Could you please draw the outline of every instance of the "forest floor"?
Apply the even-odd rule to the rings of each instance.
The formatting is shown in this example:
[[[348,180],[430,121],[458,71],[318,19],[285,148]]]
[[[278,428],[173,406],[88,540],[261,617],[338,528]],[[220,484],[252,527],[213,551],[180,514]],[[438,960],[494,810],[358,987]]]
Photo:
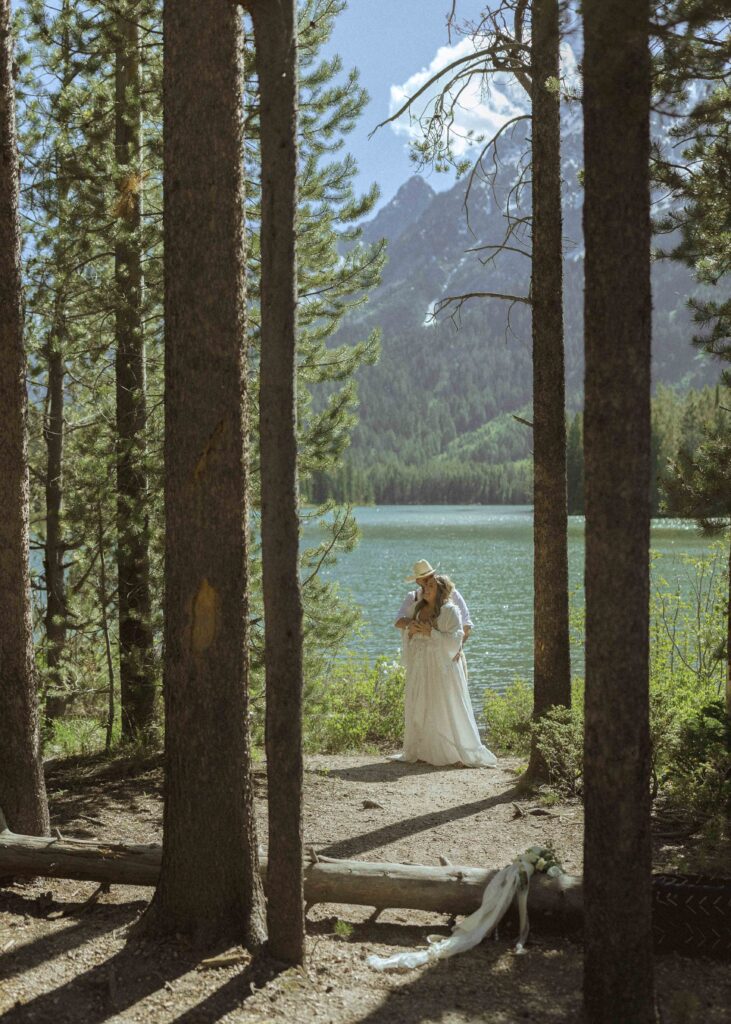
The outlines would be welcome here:
[[[459,957],[403,974],[378,974],[367,966],[366,956],[425,946],[427,934],[449,932],[447,916],[394,909],[369,922],[370,908],[319,904],[308,912],[307,967],[278,972],[261,962],[201,970],[199,956],[183,942],[162,945],[128,937],[128,929],[145,910],[151,890],[115,885],[92,906],[83,907],[96,884],[42,879],[0,889],[0,1017],[8,1024],[19,1022],[91,1024],[132,1021],[189,1024],[219,1021],[253,1024],[280,1021],[344,1024],[444,1024],[541,1022],[547,1024],[581,1019],[581,938],[532,932],[526,956],[515,956],[512,928]],[[438,864],[440,855],[457,864],[500,868],[531,845],[552,845],[569,874],[581,872],[582,808],[577,802],[560,803],[531,814],[538,801],[521,795],[516,783],[516,761],[502,759],[497,770],[442,769],[390,762],[378,755],[307,757],[305,781],[305,839],[318,852],[337,858]],[[133,763],[90,758],[49,765],[48,784],[53,826],[67,836],[148,842],[161,840],[161,759]],[[727,963],[668,954],[655,956],[658,1003],[662,1024],[718,1024],[731,1020],[731,978]],[[266,842],[265,773],[260,765],[255,776],[261,842]],[[672,867],[686,850],[658,841],[655,860],[657,869]]]

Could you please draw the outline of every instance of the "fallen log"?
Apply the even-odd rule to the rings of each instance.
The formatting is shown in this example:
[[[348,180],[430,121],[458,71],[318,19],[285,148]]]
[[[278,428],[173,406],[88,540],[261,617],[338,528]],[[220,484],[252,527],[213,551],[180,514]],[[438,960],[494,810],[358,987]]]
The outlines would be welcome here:
[[[480,905],[484,890],[496,871],[448,864],[436,866],[337,860],[313,853],[313,861],[305,866],[305,899],[309,906],[319,903],[359,905],[375,908],[376,914],[389,908],[424,910],[456,916],[471,913]],[[157,884],[163,848],[157,844],[109,843],[60,837],[37,837],[17,835],[8,830],[0,809],[0,878],[38,876],[152,887]],[[688,955],[731,956],[731,879],[710,879],[693,876],[662,875],[653,877],[653,923],[656,949],[677,949]],[[583,879],[574,875],[552,880],[537,872],[531,880],[529,907],[531,920],[550,930],[567,931],[582,927],[583,920]],[[266,860],[262,860],[262,876],[266,884]]]
[[[431,911],[453,915],[469,914],[479,906],[486,886],[496,872],[488,869],[452,865],[434,866],[340,860],[319,857],[305,867],[305,899],[308,905],[327,903],[370,906],[380,910],[392,908]],[[38,837],[18,835],[3,827],[4,821],[0,818],[0,877],[50,877],[140,886],[155,886],[160,872],[162,847],[157,844],[109,843],[61,837]],[[555,915],[561,927],[576,926],[582,919],[582,887],[580,878],[565,876],[559,881],[537,873],[531,885],[531,913]],[[262,875],[266,884],[266,863],[262,861]]]

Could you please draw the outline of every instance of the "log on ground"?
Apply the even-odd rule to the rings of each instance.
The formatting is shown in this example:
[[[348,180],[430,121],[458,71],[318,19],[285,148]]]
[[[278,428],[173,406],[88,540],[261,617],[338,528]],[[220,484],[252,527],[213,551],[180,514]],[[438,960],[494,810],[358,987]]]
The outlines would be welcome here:
[[[480,905],[484,889],[496,871],[452,865],[434,866],[340,860],[321,858],[305,867],[305,897],[307,904],[328,903],[369,906],[382,910],[390,908],[423,910],[454,915],[469,914]],[[157,844],[108,843],[61,837],[37,837],[17,835],[4,828],[0,833],[0,877],[29,877],[38,876],[154,887],[160,870],[162,847]],[[580,924],[582,913],[582,890],[580,878],[565,875],[561,886],[556,881],[537,874],[531,883],[531,913],[555,915],[562,928]],[[266,864],[263,860],[262,873],[266,885]]]

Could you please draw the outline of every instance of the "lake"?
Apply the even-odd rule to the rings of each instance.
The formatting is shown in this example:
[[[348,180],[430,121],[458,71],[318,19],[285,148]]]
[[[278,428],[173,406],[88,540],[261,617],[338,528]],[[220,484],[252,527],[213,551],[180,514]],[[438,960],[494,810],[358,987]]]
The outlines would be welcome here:
[[[467,602],[476,626],[466,648],[471,693],[477,705],[485,686],[502,690],[517,677],[532,679],[532,507],[515,506],[439,506],[358,507],[354,511],[362,536],[357,548],[323,571],[340,585],[341,596],[349,596],[362,608],[365,633],[350,644],[351,648],[373,658],[383,655],[398,658],[400,633],[392,626],[400,604],[409,587],[404,581],[415,561],[426,557],[436,569],[449,574]],[[692,520],[653,520],[652,549],[658,556],[652,569],[684,590],[689,584],[689,571],[682,556],[703,554],[711,548],[709,540],[701,536]],[[583,602],[584,517],[569,517],[569,574],[573,600]],[[317,543],[317,530],[312,527],[305,529],[304,543]],[[581,651],[572,650],[573,670],[581,670]]]

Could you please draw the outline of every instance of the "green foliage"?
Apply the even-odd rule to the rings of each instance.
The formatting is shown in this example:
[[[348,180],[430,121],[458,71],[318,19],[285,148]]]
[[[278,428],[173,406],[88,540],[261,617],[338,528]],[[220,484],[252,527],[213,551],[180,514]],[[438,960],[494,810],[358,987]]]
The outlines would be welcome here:
[[[583,680],[574,679],[572,685],[572,707],[568,709],[560,707],[553,708],[537,723],[533,722],[533,691],[526,681],[518,679],[502,693],[486,690],[484,697],[483,710],[488,729],[489,745],[498,752],[526,758],[530,755],[532,735],[536,735],[539,747],[547,763],[551,789],[561,797],[574,796],[579,793],[582,770],[583,748]]]
[[[731,362],[731,300],[726,293],[717,298],[718,287],[726,280],[731,267],[731,109],[731,88],[728,81],[728,68],[731,57],[731,26],[727,7],[712,0],[672,0],[666,5],[664,29],[655,59],[657,88],[665,106],[675,107],[668,148],[656,147],[653,163],[654,177],[674,202],[655,227],[668,236],[668,244],[662,255],[690,267],[702,288],[699,294],[688,301],[700,332],[694,339],[696,346]]]
[[[330,753],[385,747],[393,747],[399,744],[403,735],[404,697],[404,669],[397,663],[381,657],[371,666],[363,658],[351,658],[332,664],[329,671],[308,683],[305,696],[304,728],[306,749],[313,752]]]
[[[533,692],[531,687],[525,680],[517,679],[501,693],[487,688],[484,693],[483,704],[483,713],[488,731],[488,745],[493,749],[502,753],[525,757],[530,754],[532,722]]]
[[[53,685],[71,700],[71,715],[83,710],[102,724],[106,716],[104,690],[108,685],[104,619],[117,672],[117,558],[115,319],[115,243],[121,234],[139,249],[144,270],[143,314],[147,364],[146,470],[149,486],[144,508],[130,510],[142,527],[149,520],[153,623],[157,656],[162,656],[164,375],[162,303],[162,38],[159,0],[143,0],[132,5],[142,41],[139,52],[143,82],[140,97],[115,95],[114,66],[120,19],[130,7],[20,0],[17,10],[21,75],[18,88],[26,259],[27,330],[31,381],[29,409],[33,548],[40,553],[45,543],[50,356],[62,354],[65,428],[62,482],[61,542],[65,569],[67,641]],[[344,0],[302,0],[299,12],[300,74],[298,252],[299,322],[298,452],[302,494],[307,495],[312,475],[333,471],[343,457],[355,420],[354,371],[378,358],[378,330],[370,329],[339,344],[330,343],[345,314],[365,303],[385,261],[384,244],[360,245],[360,222],[378,199],[375,187],[362,196],[353,188],[357,167],[343,146],[368,100],[355,69],[344,72],[340,57],[321,57]],[[247,261],[252,532],[250,552],[252,682],[255,723],[261,722],[263,617],[258,522],[257,395],[258,391],[260,174],[258,128],[259,105],[251,36],[245,50]],[[358,621],[358,609],[338,599],[337,588],[318,572],[357,542],[357,531],[351,515],[324,500],[302,514],[323,524],[322,544],[302,553],[307,677],[316,676],[339,649]],[[126,118],[142,118],[143,174],[133,181],[115,153],[115,115],[122,102]],[[46,582],[40,554],[33,559],[39,677],[45,692],[49,680],[43,624]],[[123,215],[133,192],[140,197],[143,214],[141,230],[131,239]],[[330,391],[324,404],[313,404],[312,391],[327,385]]]
[[[329,497],[342,502],[389,504],[438,503],[525,504],[532,500],[531,430],[521,420],[531,420],[531,406],[522,406],[513,413],[500,413],[474,429],[453,416],[453,399],[439,408],[430,397],[423,415],[410,423],[403,419],[403,410],[382,409],[381,427],[369,422],[382,399],[374,398],[354,432],[355,444],[338,467],[313,474],[308,493],[312,501],[322,501]],[[728,418],[718,386],[686,391],[659,385],[652,400],[651,451],[651,514],[697,515],[700,504],[670,502],[669,494],[681,465],[715,462],[721,467],[727,451],[717,453],[706,439],[725,435]],[[584,514],[583,410],[567,417],[567,493],[569,514]],[[385,435],[381,429],[384,421],[390,425]]]
[[[691,819],[712,820],[726,812],[731,803],[731,724],[727,718],[722,700],[716,700],[704,705],[682,723],[679,729],[673,757],[668,766],[665,777],[665,788],[670,804],[683,810]]]
[[[721,698],[725,682],[725,642],[728,577],[725,546],[718,544],[707,557],[685,559],[689,577],[688,598],[661,576],[659,559],[654,563],[650,639],[650,719],[652,795],[688,817],[712,820],[731,799],[731,737]],[[580,794],[583,750],[583,680],[575,678],[572,685],[572,708],[553,708],[538,725],[532,723],[532,692],[527,683],[519,679],[501,694],[486,690],[483,708],[492,747],[502,753],[528,757],[533,729],[548,766],[552,790],[565,797]],[[572,609],[572,643],[583,644],[583,610],[575,605]]]
[[[650,493],[651,511],[654,516],[665,515],[693,516],[718,514],[724,508],[728,487],[722,479],[722,469],[729,463],[724,461],[728,453],[719,439],[711,443],[708,438],[721,438],[728,433],[728,416],[719,387],[708,387],[684,392],[660,385],[653,396],[651,412],[651,478]],[[567,445],[567,489],[569,514],[584,513],[583,412],[578,412],[568,420]],[[719,467],[713,476],[712,465]]]
[[[52,724],[52,731],[46,742],[44,753],[46,757],[53,757],[66,758],[78,755],[86,756],[95,753],[104,748],[105,734],[103,725],[93,717],[75,717],[57,718]]]
[[[334,934],[339,938],[347,940],[352,936],[354,929],[352,924],[342,919],[338,919],[335,923],[333,929]]]
[[[569,708],[556,706],[550,709],[534,726],[538,747],[542,754],[547,766],[549,787],[561,797],[576,797],[581,792],[581,780],[583,775],[584,721],[582,701]]]

